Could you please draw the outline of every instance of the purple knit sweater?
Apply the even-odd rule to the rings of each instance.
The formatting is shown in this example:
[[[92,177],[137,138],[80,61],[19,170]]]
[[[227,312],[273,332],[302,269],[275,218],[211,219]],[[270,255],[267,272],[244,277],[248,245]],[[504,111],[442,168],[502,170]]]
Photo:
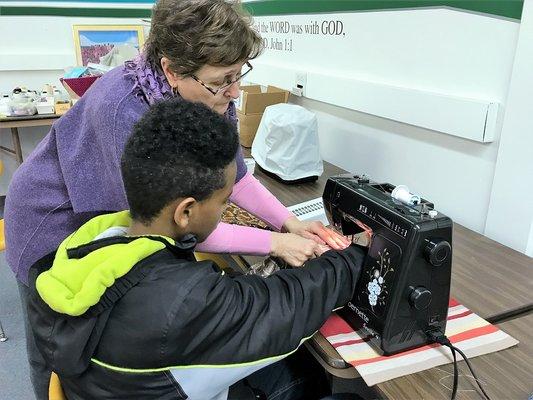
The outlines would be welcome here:
[[[56,249],[67,236],[91,218],[103,212],[118,211],[128,207],[120,172],[120,158],[127,139],[132,131],[133,126],[149,108],[149,99],[141,92],[138,83],[124,67],[117,67],[97,80],[72,109],[53,124],[51,130],[14,174],[7,194],[4,217],[5,221],[6,251],[7,262],[20,281],[27,284],[29,267],[42,257]],[[247,169],[240,150],[237,159],[237,182],[245,175]],[[230,104],[227,116],[236,122],[234,105]]]

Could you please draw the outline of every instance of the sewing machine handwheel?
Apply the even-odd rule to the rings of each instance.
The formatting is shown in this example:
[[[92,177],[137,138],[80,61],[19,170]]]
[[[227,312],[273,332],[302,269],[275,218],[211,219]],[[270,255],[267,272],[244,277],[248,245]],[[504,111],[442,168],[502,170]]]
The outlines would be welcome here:
[[[451,253],[451,246],[448,242],[444,240],[434,239],[426,239],[427,244],[424,250],[425,255],[429,263],[434,266],[439,266],[443,264],[449,257]]]
[[[409,302],[415,309],[420,310],[424,310],[430,305],[432,297],[431,291],[430,291],[424,287],[420,286],[419,287],[413,288],[409,296]]]

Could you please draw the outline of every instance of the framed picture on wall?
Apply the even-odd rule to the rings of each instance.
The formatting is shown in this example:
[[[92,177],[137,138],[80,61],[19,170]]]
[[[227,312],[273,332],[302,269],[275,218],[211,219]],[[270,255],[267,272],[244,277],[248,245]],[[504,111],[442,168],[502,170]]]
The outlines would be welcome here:
[[[78,65],[86,66],[89,63],[102,63],[108,65],[117,65],[134,57],[138,54],[144,43],[144,33],[142,25],[73,25],[74,41],[77,61]]]

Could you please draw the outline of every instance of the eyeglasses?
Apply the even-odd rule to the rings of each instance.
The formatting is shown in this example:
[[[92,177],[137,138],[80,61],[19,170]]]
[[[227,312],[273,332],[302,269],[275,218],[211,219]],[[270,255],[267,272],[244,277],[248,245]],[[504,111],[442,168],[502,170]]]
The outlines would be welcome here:
[[[211,93],[215,96],[221,92],[222,92],[229,88],[229,87],[243,79],[247,74],[251,72],[253,68],[251,64],[248,62],[245,64],[248,69],[243,73],[233,80],[230,81],[217,88],[212,88],[204,83],[204,82],[194,75],[191,74],[190,76],[201,85]]]

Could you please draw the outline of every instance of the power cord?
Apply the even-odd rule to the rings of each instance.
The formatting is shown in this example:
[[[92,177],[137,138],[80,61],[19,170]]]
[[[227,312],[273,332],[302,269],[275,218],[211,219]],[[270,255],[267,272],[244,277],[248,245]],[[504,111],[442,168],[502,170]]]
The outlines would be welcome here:
[[[453,345],[447,337],[439,330],[434,330],[426,332],[428,337],[432,342],[436,342],[442,345],[447,347],[451,350],[453,358],[454,370],[454,376],[452,394],[451,400],[455,400],[457,391],[458,383],[458,372],[457,357],[456,353],[460,354],[466,363],[476,382],[481,391],[487,400],[491,400],[490,398],[480,383],[480,381],[474,371],[467,356],[460,349]]]
[[[452,395],[450,399],[455,400],[458,386],[458,372],[457,361],[456,352],[454,348],[452,346],[451,350],[453,358],[454,369],[453,386]]]

